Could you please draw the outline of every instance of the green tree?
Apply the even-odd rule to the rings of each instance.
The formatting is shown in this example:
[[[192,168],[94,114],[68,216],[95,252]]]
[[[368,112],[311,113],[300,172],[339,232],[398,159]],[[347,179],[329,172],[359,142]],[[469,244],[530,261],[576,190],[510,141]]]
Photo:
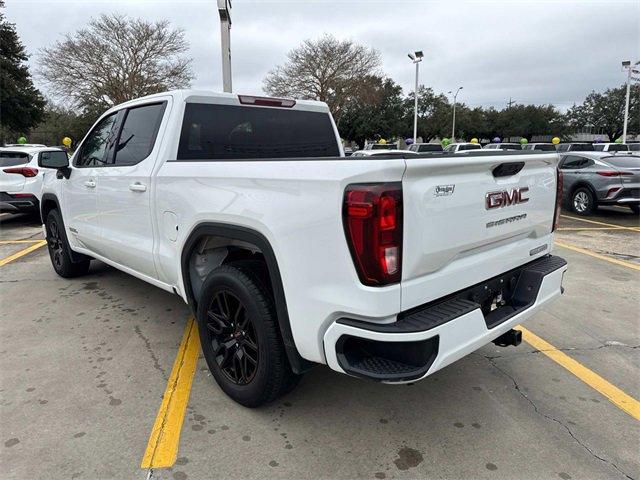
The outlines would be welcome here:
[[[342,114],[338,120],[337,125],[341,136],[346,139],[357,142],[360,146],[364,146],[365,140],[377,137],[391,138],[399,134],[403,134],[406,129],[404,114],[404,102],[402,96],[402,88],[389,78],[377,76],[369,76],[364,79],[364,87],[362,91],[367,93],[352,97],[343,108]]]
[[[0,11],[0,139],[3,143],[9,138],[22,134],[26,134],[29,129],[42,120],[43,116],[45,101],[39,90],[35,88],[27,64],[28,56],[17,34],[14,24],[7,22],[1,9]],[[0,0],[0,9],[4,8],[4,2]]]
[[[427,142],[436,137],[443,137],[450,134],[451,126],[451,114],[452,108],[444,94],[436,94],[431,87],[420,86],[418,90],[418,136],[422,137],[423,141]],[[412,135],[413,130],[414,108],[414,92],[410,92],[404,101],[405,115],[405,134]]]
[[[29,137],[32,142],[37,143],[43,143],[47,145],[60,145],[63,137],[70,137],[73,143],[72,148],[82,139],[102,112],[92,111],[79,111],[76,109],[48,103],[45,109],[44,117],[43,121],[30,131]]]
[[[567,111],[567,119],[570,126],[574,129],[590,126],[600,129],[609,136],[612,142],[623,134],[624,111],[626,98],[626,85],[620,87],[608,89],[602,93],[593,91],[587,96],[582,104],[575,104]],[[631,89],[628,133],[640,133],[640,85],[633,85]]]

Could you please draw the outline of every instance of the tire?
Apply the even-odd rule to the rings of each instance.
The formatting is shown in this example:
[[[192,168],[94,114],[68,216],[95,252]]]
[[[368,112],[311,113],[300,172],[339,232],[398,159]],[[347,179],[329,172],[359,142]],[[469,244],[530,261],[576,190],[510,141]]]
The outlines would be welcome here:
[[[71,256],[71,250],[68,243],[63,222],[62,217],[57,209],[53,209],[48,213],[45,224],[47,233],[47,241],[48,249],[52,265],[57,274],[64,278],[71,278],[84,275],[88,272],[90,265],[90,259],[84,259],[78,262],[73,262]]]
[[[595,197],[591,191],[587,187],[582,187],[575,190],[571,195],[570,206],[573,212],[579,215],[586,216],[591,215],[595,211],[597,204]]]
[[[640,205],[636,204],[632,204],[628,206],[635,215],[639,215],[640,213]]]
[[[298,378],[291,370],[280,335],[273,299],[269,290],[263,283],[258,275],[243,262],[221,266],[210,273],[204,283],[198,305],[197,318],[202,350],[211,373],[222,390],[235,401],[247,407],[257,407],[272,401],[294,388]]]

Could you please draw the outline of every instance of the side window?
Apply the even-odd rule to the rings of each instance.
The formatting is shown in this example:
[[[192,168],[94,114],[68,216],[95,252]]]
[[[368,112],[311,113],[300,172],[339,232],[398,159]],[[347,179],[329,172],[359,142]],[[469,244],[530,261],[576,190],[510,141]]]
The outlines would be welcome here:
[[[564,169],[577,170],[575,169],[583,168],[583,166],[588,160],[582,157],[574,155],[566,155],[562,161],[561,168]]]
[[[128,110],[124,119],[117,146],[115,156],[115,166],[128,166],[136,164],[147,158],[153,149],[158,131],[163,115],[166,106],[166,102],[162,103],[147,105],[132,108]]]
[[[74,163],[75,167],[89,167],[105,165],[108,160],[107,155],[109,144],[115,140],[115,136],[114,125],[116,121],[117,112],[115,112],[100,121],[87,137],[83,143]]]

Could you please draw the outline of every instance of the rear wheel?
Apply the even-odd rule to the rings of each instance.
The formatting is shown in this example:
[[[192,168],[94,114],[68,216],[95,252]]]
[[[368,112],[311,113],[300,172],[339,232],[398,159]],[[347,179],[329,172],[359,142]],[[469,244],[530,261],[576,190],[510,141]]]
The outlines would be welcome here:
[[[71,251],[65,234],[63,220],[58,210],[54,209],[48,213],[45,224],[47,233],[47,239],[48,249],[52,265],[58,275],[65,278],[70,278],[84,275],[88,272],[90,265],[90,260],[86,258],[78,262],[73,262],[71,256]]]
[[[225,393],[237,402],[248,407],[256,407],[269,402],[293,388],[297,382],[297,376],[291,370],[279,332],[273,300],[269,291],[255,272],[239,263],[221,266],[210,273],[203,286],[198,308],[197,316],[202,350],[210,370],[216,381]]]
[[[594,196],[588,188],[582,187],[573,192],[571,199],[571,205],[572,209],[576,214],[581,215],[591,215],[594,211],[596,207],[596,201]]]

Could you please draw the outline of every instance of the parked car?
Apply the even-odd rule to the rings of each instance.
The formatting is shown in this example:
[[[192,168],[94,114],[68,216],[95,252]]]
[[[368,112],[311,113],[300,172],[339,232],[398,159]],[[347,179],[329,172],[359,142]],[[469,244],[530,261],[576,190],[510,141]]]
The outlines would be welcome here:
[[[26,148],[45,147],[47,146],[43,144],[25,144],[13,143],[11,144],[5,144],[4,147],[11,147]]]
[[[529,143],[524,145],[522,149],[524,150],[547,151],[556,152],[557,150],[555,145],[551,143]]]
[[[561,155],[560,166],[564,178],[563,197],[564,201],[571,210],[579,215],[591,215],[599,205],[613,205],[628,206],[634,213],[639,214],[640,196],[640,157],[631,155],[619,154],[612,155],[605,152],[577,152]]]
[[[523,148],[521,144],[517,143],[508,143],[502,142],[504,143],[489,143],[482,148],[487,149],[510,150],[522,150]]]
[[[62,149],[43,146],[28,146],[17,144],[10,147],[0,147],[0,212],[21,213],[39,212],[39,205],[41,194],[43,177],[47,169],[43,169],[39,164],[43,159],[63,163],[68,162],[67,152]]]
[[[365,145],[364,150],[397,150],[397,145],[395,144],[391,144],[387,143],[383,144],[376,143],[374,144],[367,144]]]
[[[473,150],[482,150],[482,145],[475,143],[452,143],[443,150],[448,153],[456,153],[464,151]]]
[[[593,144],[587,143],[576,142],[572,143],[563,143],[557,145],[557,151],[560,152],[594,151]]]
[[[406,154],[410,155],[414,155],[417,153],[407,150],[389,150],[391,149],[384,150],[380,149],[378,150],[359,150],[353,153],[351,156],[358,157],[391,157],[402,158]]]
[[[594,143],[593,146],[595,151],[614,152],[626,152],[630,151],[628,144],[618,143]]]
[[[437,143],[414,143],[409,146],[408,150],[416,153],[439,152],[443,152],[444,150],[441,144]]]
[[[338,372],[389,383],[406,383],[422,379],[492,341],[501,346],[517,345],[522,337],[514,328],[561,294],[566,261],[552,255],[558,207],[556,155],[531,153],[511,163],[509,151],[484,156],[444,155],[440,161],[405,152],[393,158],[343,157],[339,134],[326,103],[184,90],[153,95],[118,105],[103,114],[80,144],[69,165],[47,162],[58,174],[45,176],[41,206],[52,267],[62,278],[87,274],[92,259],[100,260],[185,299],[197,320],[203,355],[215,379],[225,393],[243,405],[255,407],[290,391],[304,372],[319,362]]]
[[[346,147],[345,146],[344,151],[345,156],[351,156],[353,154],[354,150],[350,147]]]

